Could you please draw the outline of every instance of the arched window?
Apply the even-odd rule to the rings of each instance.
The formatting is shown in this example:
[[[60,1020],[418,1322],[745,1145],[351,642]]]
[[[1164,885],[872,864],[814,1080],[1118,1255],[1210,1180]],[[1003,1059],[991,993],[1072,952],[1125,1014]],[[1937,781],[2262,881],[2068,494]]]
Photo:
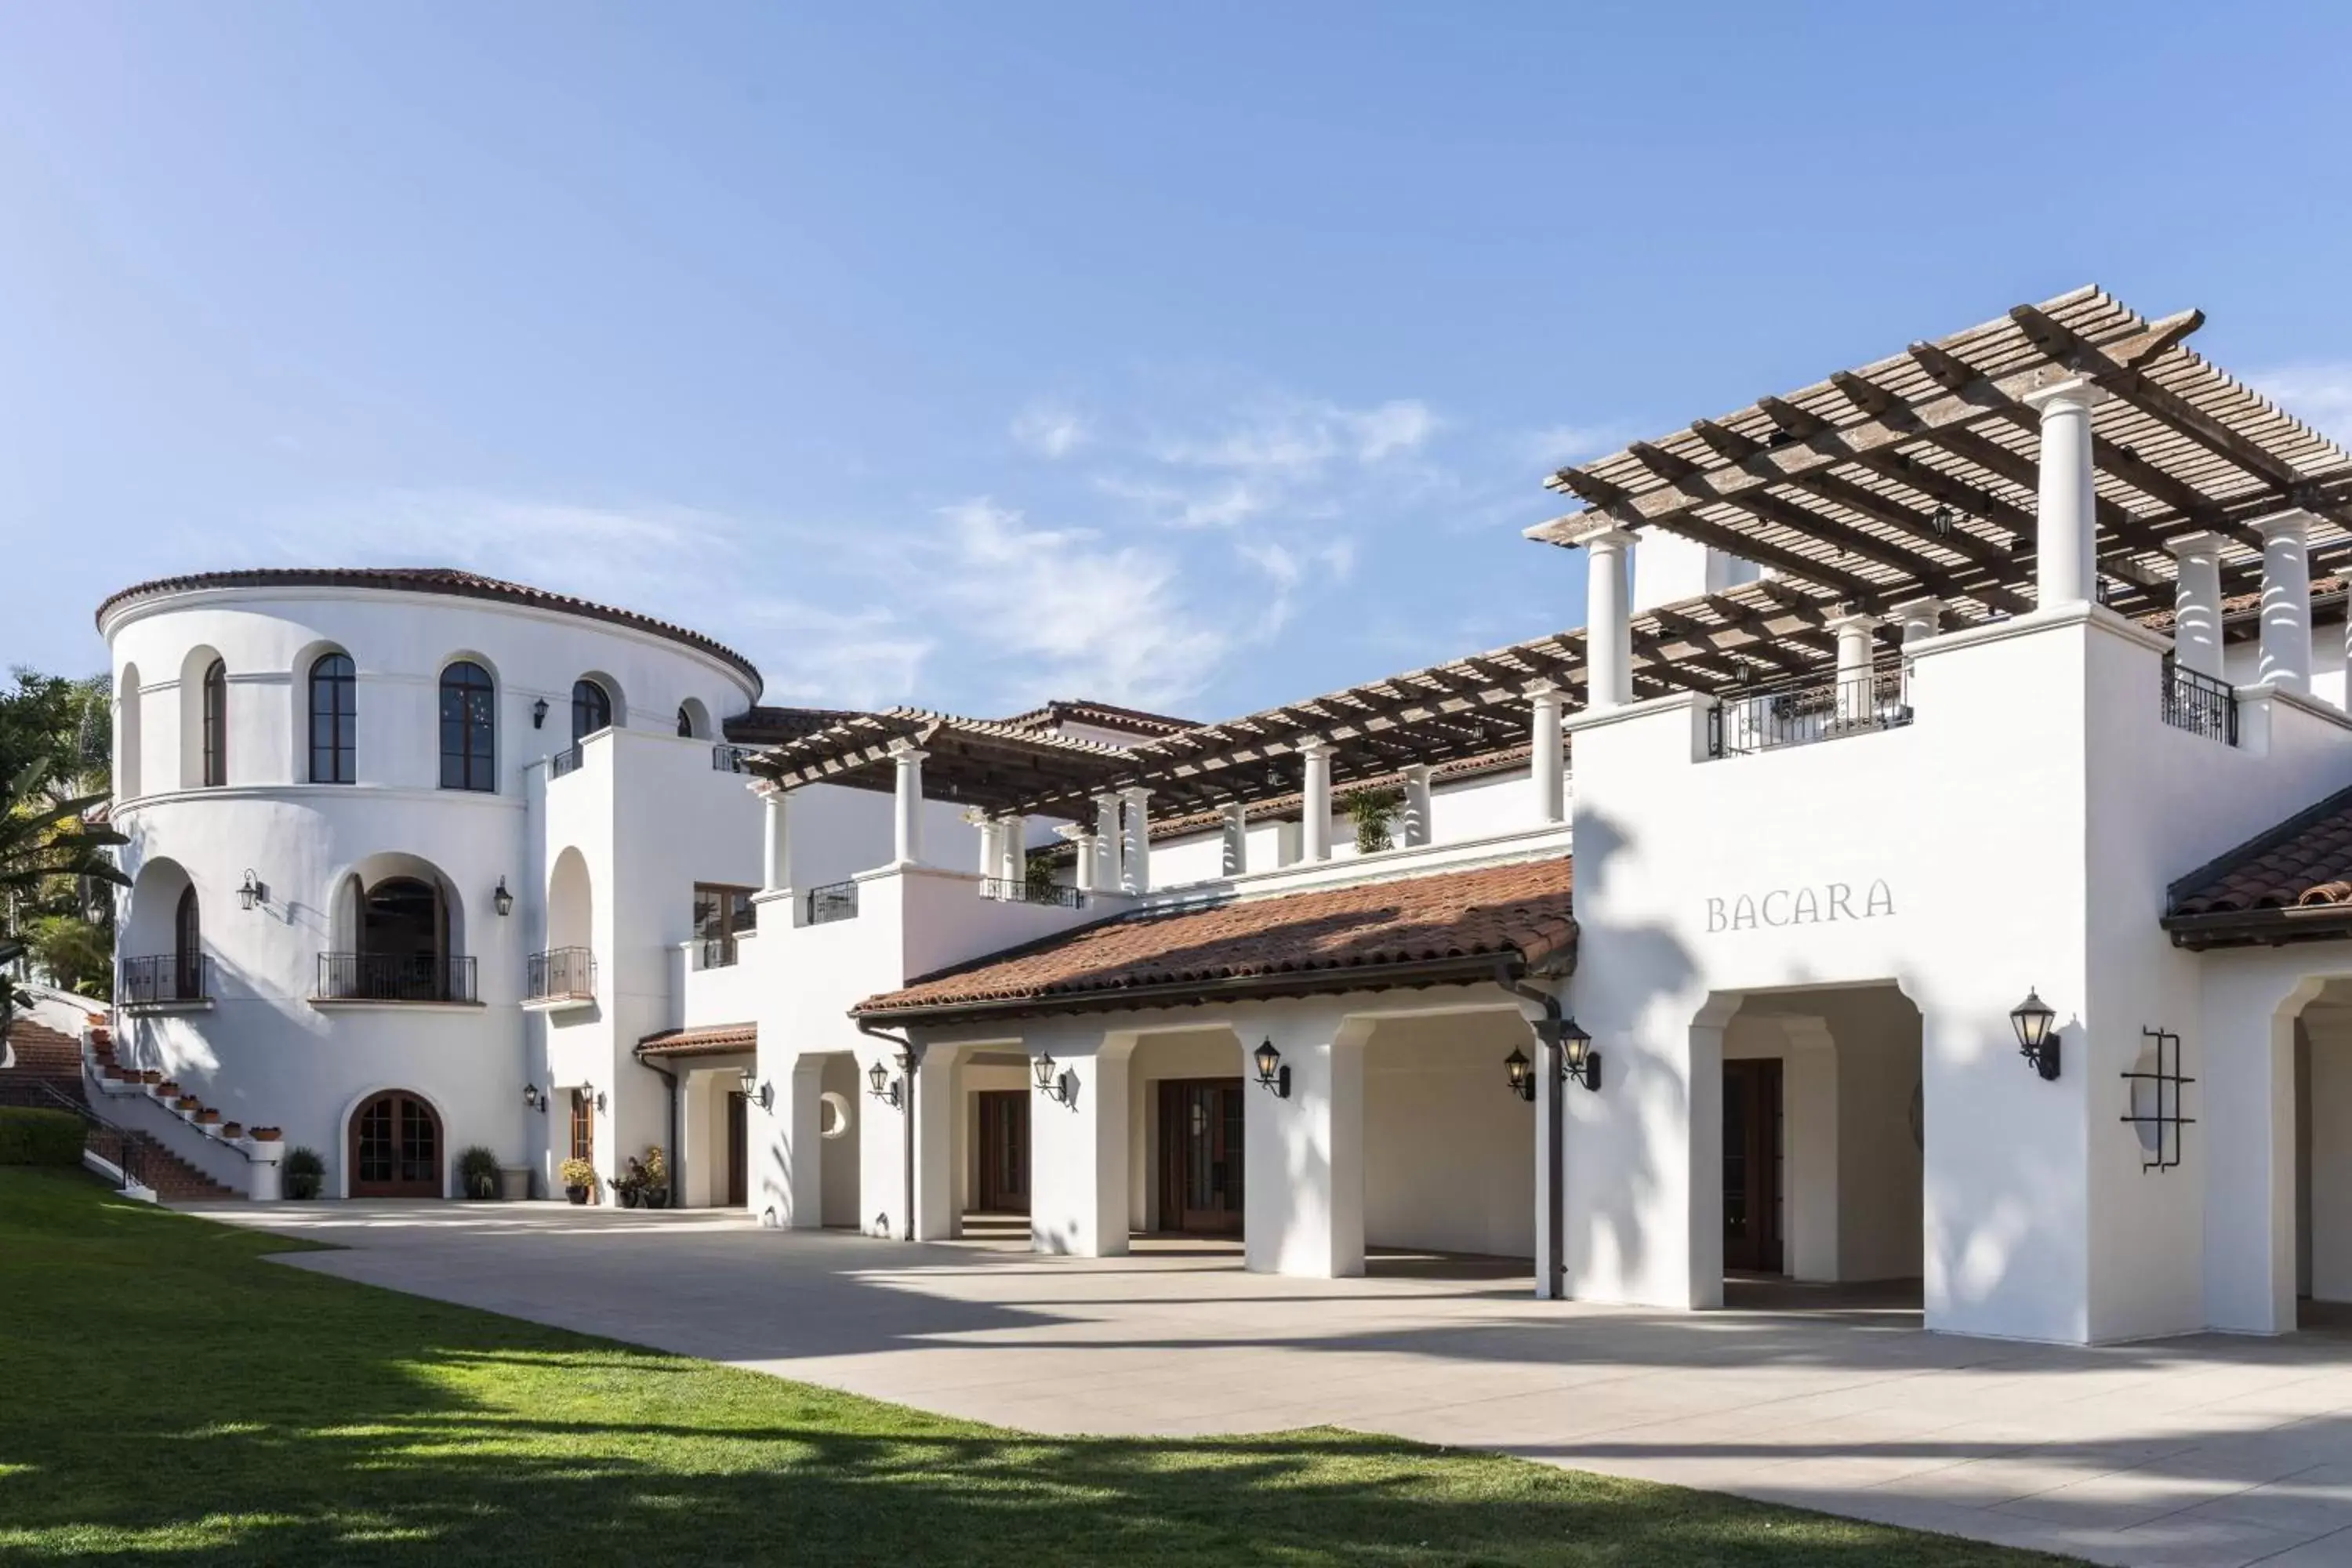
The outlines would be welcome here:
[[[677,710],[676,723],[677,736],[681,738],[693,738],[694,734],[693,716],[690,710],[682,704]]]
[[[349,784],[355,782],[355,672],[352,659],[346,654],[336,652],[321,656],[311,666],[310,675],[310,777],[311,783]]]
[[[610,727],[613,721],[613,702],[609,693],[599,682],[583,679],[575,682],[572,694],[572,738],[575,742]]]
[[[226,674],[225,661],[215,658],[206,670],[202,680],[202,781],[205,787],[222,787],[227,783],[226,729]]]
[[[174,915],[173,1000],[195,1000],[205,996],[199,900],[194,885],[184,888],[178,899]]]
[[[118,757],[112,784],[116,800],[136,799],[142,789],[142,699],[138,669],[135,664],[125,664],[121,676],[115,723],[115,735]]]
[[[494,686],[488,674],[478,664],[463,660],[451,664],[442,674],[440,685],[441,788],[486,791],[495,791],[496,717]]]
[[[357,977],[362,995],[389,1000],[452,1000],[449,978],[447,909],[439,887],[418,877],[390,877],[367,889],[359,912]]]

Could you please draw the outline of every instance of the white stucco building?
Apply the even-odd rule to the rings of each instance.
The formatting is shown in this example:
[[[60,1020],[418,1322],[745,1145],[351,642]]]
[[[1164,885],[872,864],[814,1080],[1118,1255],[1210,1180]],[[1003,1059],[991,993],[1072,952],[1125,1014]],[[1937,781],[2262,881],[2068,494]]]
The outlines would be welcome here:
[[[1342,1279],[1403,1253],[1532,1259],[1537,1292],[1690,1310],[1719,1304],[1730,1279],[1882,1287],[1945,1331],[2084,1343],[2205,1329],[2287,1332],[2305,1300],[2352,1301],[2352,752],[2337,572],[2352,553],[2352,458],[2189,351],[2195,313],[2152,321],[2087,289],[1555,476],[1581,509],[1529,532],[1588,558],[1583,627],[1213,724],[1069,701],[1006,720],[763,709],[751,667],[703,637],[635,616],[449,573],[234,573],[142,585],[102,608],[121,694],[118,822],[132,837],[112,1096],[268,1196],[277,1150],[190,1118],[269,1123],[329,1155],[331,1193],[448,1192],[455,1150],[478,1142],[552,1194],[557,1163],[670,1148],[678,1202],[740,1205],[770,1224],[944,1238],[979,1215],[1023,1224],[1040,1252],[1108,1255],[1158,1232],[1227,1237],[1245,1268]],[[198,1101],[167,1110],[143,1070]]]

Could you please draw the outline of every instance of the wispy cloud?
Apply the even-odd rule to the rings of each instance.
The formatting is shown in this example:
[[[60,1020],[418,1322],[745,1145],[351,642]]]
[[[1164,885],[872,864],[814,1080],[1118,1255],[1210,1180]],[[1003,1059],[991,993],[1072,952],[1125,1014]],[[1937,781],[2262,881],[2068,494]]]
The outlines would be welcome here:
[[[2291,414],[2343,445],[2352,447],[2352,362],[2335,362],[2283,367],[2247,377],[2249,384]]]
[[[1073,408],[1048,401],[1030,405],[1015,417],[1011,426],[1011,436],[1022,447],[1052,460],[1060,460],[1078,449],[1088,438],[1090,432],[1086,419]]]
[[[1512,457],[1531,468],[1549,473],[1568,465],[1611,452],[1639,437],[1642,432],[1628,424],[1612,422],[1593,425],[1567,423],[1525,432],[1507,443]]]

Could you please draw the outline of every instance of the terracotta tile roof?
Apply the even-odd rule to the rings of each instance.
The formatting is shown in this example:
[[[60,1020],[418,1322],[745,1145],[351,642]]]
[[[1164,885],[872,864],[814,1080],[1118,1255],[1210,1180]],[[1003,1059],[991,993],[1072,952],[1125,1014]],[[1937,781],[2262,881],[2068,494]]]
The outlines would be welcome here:
[[[660,1031],[641,1038],[635,1050],[639,1057],[681,1058],[735,1054],[757,1049],[757,1026],[753,1022]]]
[[[1300,994],[1475,979],[1491,970],[1495,958],[1515,956],[1529,966],[1572,967],[1577,931],[1571,911],[1572,862],[1558,858],[1227,902],[1212,907],[1137,914],[1089,926],[919,979],[902,990],[869,998],[852,1012],[900,1017],[982,1012],[1077,1010],[1181,1004],[1213,992]]]
[[[2332,573],[2311,579],[2312,616],[2314,625],[2327,625],[2345,619],[2352,603],[2347,603],[2347,590],[2352,582],[2344,573]],[[2262,593],[2257,589],[2225,597],[2222,602],[2223,621],[2233,641],[2258,634]],[[2150,629],[2170,634],[2176,619],[2174,607],[2168,606],[2139,617],[2140,624]]]
[[[1004,724],[1025,729],[1051,728],[1067,721],[1085,723],[1097,727],[1143,735],[1170,734],[1197,727],[1196,721],[1086,699],[1050,700],[1039,707],[1001,721]]]
[[[488,599],[551,609],[644,630],[719,658],[748,677],[756,693],[763,680],[756,668],[746,658],[700,633],[635,612],[606,606],[583,599],[453,568],[262,568],[193,574],[145,581],[113,594],[100,604],[95,616],[102,631],[110,611],[128,600],[157,594],[233,587],[293,588],[320,586],[370,588]]]
[[[2352,936],[2352,788],[2336,793],[2176,881],[2168,890],[2168,911],[2160,922],[2179,945],[2194,948]]]
[[[862,714],[860,710],[852,710],[760,705],[724,720],[721,726],[726,741],[740,745],[774,745],[795,740]]]

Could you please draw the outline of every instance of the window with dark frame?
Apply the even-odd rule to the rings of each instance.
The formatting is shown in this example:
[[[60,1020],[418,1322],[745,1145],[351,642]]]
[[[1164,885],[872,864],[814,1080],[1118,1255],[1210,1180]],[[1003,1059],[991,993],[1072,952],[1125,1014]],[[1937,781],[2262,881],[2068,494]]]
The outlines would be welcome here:
[[[355,783],[355,667],[348,655],[335,651],[322,656],[312,664],[310,674],[310,775],[311,783],[347,784]]]
[[[611,726],[613,720],[613,703],[609,692],[599,683],[592,679],[583,679],[575,682],[572,692],[572,739],[575,743]]]
[[[226,784],[226,674],[225,661],[216,658],[206,670],[202,682],[202,752],[203,784],[206,787],[221,787]]]
[[[174,984],[173,997],[176,1000],[193,1000],[202,997],[202,947],[200,905],[196,890],[192,883],[180,894],[175,911]]]
[[[471,661],[457,661],[444,670],[440,683],[441,788],[495,792],[495,688],[487,671]]]
[[[705,967],[734,963],[737,937],[756,928],[756,910],[752,902],[756,889],[730,885],[698,883],[694,886],[693,922],[696,940],[703,945]]]

